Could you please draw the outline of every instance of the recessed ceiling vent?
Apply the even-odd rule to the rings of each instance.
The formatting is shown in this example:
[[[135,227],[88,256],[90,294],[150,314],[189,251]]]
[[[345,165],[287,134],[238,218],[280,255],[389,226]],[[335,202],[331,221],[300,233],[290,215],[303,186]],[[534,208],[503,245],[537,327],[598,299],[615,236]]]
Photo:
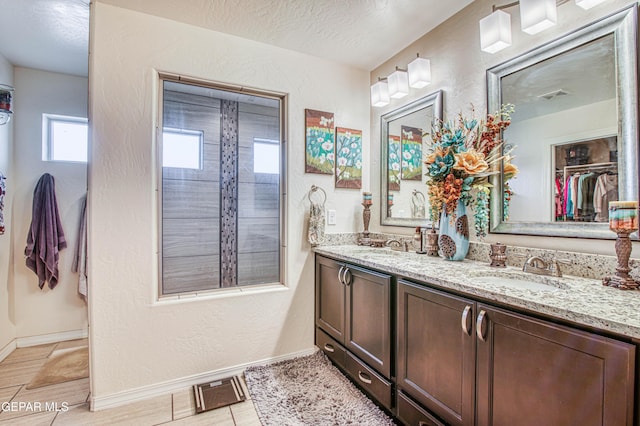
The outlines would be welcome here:
[[[540,98],[547,100],[551,100],[557,97],[562,96],[568,95],[571,94],[567,91],[563,89],[560,89],[537,96]]]

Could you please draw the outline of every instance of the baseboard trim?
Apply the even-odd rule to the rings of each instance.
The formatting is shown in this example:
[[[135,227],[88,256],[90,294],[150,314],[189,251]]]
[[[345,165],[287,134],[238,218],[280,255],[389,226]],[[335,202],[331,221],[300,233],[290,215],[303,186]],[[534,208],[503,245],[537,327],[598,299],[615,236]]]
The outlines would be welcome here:
[[[90,397],[90,403],[91,411],[98,411],[123,405],[189,388],[197,384],[221,379],[227,377],[240,374],[248,367],[258,365],[272,364],[276,362],[313,354],[318,349],[314,347],[297,352],[234,366],[218,370],[185,377],[112,394],[110,395],[98,397]]]
[[[0,350],[0,362],[1,362],[10,354],[17,348],[16,341],[16,339],[13,339],[6,345],[1,349]]]
[[[88,336],[88,331],[85,329],[81,330],[77,330],[33,336],[15,338],[16,345],[18,348],[34,346],[45,344],[61,342],[62,341],[73,340],[85,338]]]

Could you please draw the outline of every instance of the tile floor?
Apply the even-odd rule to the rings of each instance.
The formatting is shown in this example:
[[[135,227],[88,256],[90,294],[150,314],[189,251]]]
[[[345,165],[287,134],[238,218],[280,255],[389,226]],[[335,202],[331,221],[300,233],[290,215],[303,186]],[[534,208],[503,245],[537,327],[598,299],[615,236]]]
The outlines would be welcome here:
[[[30,390],[25,389],[27,384],[54,350],[83,346],[87,344],[86,339],[78,340],[17,349],[0,363],[0,426],[99,425],[158,425],[162,424],[183,425],[260,426],[260,422],[251,400],[225,407],[195,416],[195,405],[192,388],[119,407],[95,412],[89,412],[89,378]],[[60,411],[55,411],[56,403]],[[245,386],[245,394],[249,397]]]

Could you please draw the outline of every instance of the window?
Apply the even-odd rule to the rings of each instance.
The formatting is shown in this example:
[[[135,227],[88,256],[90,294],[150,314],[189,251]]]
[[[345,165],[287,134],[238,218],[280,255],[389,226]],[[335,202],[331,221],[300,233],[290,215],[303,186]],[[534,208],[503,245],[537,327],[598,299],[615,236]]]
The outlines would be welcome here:
[[[164,128],[163,133],[163,167],[183,168],[192,169],[202,169],[202,164],[203,132],[180,129]]]
[[[43,114],[43,161],[50,161],[77,162],[87,162],[88,140],[88,122],[87,118],[46,114]]]
[[[279,153],[280,155],[279,146],[279,140],[271,140],[258,138],[254,138],[254,145],[253,149],[254,159],[254,173],[278,174],[280,166]]]
[[[273,95],[255,92],[250,94],[231,91],[203,83],[189,84],[161,75],[162,107],[162,131],[159,138],[159,150],[162,154],[159,206],[161,218],[160,240],[160,296],[211,292],[219,289],[278,283],[282,282],[282,254],[284,250],[281,235],[283,212],[281,145],[283,98]]]

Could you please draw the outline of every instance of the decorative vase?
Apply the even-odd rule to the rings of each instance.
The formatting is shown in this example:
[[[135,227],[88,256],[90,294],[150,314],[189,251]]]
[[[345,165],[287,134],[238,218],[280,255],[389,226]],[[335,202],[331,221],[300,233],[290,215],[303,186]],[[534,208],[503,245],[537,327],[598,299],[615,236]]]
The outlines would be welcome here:
[[[465,258],[469,249],[469,223],[465,205],[462,201],[458,200],[455,215],[455,219],[451,217],[446,213],[444,206],[440,217],[439,242],[440,255],[447,260],[461,261]]]

